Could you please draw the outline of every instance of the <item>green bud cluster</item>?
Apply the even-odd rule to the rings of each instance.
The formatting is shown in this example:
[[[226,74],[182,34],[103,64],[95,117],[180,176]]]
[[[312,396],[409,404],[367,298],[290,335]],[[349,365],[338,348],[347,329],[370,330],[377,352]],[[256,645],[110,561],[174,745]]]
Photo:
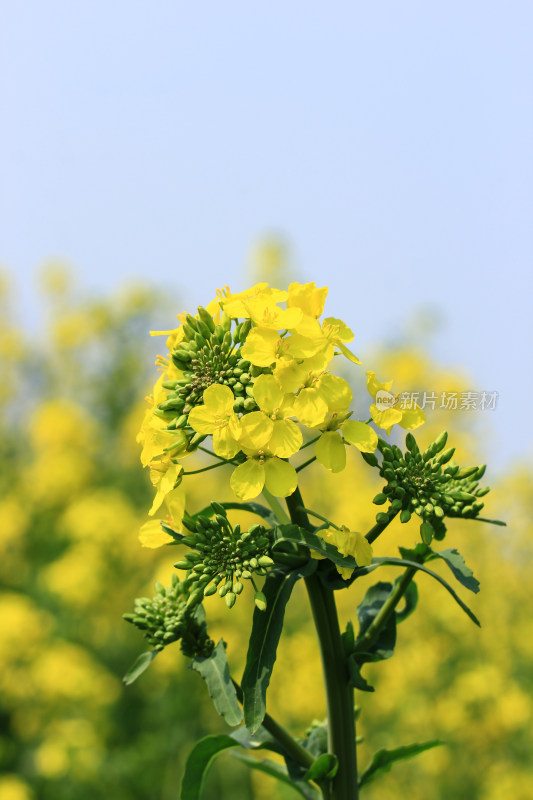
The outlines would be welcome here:
[[[372,502],[378,505],[389,503],[387,512],[379,512],[376,516],[377,523],[387,523],[391,512],[400,514],[400,522],[407,523],[414,512],[422,519],[421,530],[422,539],[428,545],[433,538],[443,539],[446,531],[444,519],[448,517],[475,518],[484,506],[481,498],[489,491],[489,487],[479,488],[479,482],[485,471],[485,465],[460,468],[452,459],[455,448],[446,448],[448,433],[444,432],[422,453],[413,435],[408,433],[406,439],[406,450],[403,454],[399,447],[379,439],[378,447],[383,457],[381,467],[376,459],[367,462],[379,467],[380,475],[388,482]]]
[[[222,384],[231,388],[235,396],[235,411],[253,410],[257,408],[252,393],[253,379],[250,362],[240,357],[240,348],[245,341],[251,326],[251,320],[237,323],[232,333],[232,320],[223,315],[221,323],[217,325],[205,308],[199,307],[197,318],[187,314],[183,327],[183,340],[173,350],[172,359],[175,366],[183,372],[182,376],[179,380],[166,382],[163,387],[169,390],[166,399],[158,407],[160,412],[173,414],[169,428],[186,428],[188,414],[194,406],[203,403],[203,391],[213,384]]]
[[[260,525],[253,525],[243,533],[239,525],[233,527],[227,517],[226,511],[219,503],[213,502],[211,506],[214,516],[200,515],[195,518],[185,518],[182,524],[191,532],[181,540],[192,549],[185,554],[183,560],[176,563],[175,568],[187,570],[183,584],[187,587],[188,595],[187,603],[189,607],[201,602],[204,597],[219,593],[230,609],[235,603],[237,595],[241,594],[244,588],[243,580],[251,580],[255,590],[255,603],[260,610],[267,608],[264,594],[255,587],[253,576],[264,576],[274,562],[268,554],[272,545],[267,529]]]
[[[177,575],[172,575],[172,585],[166,588],[159,582],[155,583],[156,595],[152,598],[136,598],[134,605],[134,613],[125,613],[122,617],[142,631],[145,637],[154,650],[160,651],[169,644],[181,639],[181,650],[188,657],[200,656],[207,657],[215,645],[208,636],[203,610],[199,605],[192,609],[187,606],[188,593],[184,583],[180,582]]]

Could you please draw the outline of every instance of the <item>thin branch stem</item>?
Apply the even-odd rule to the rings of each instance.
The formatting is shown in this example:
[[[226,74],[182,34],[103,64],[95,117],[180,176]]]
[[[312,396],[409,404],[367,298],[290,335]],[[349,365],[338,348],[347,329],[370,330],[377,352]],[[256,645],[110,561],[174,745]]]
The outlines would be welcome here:
[[[377,639],[380,633],[404,595],[411,581],[417,570],[413,567],[408,567],[401,578],[392,590],[389,596],[372,622],[361,637],[354,652],[365,652]]]
[[[216,463],[203,468],[197,470],[187,471],[182,473],[183,476],[192,475],[201,473],[217,468],[233,463],[234,462],[225,461],[224,463]]]
[[[269,492],[267,488],[264,486],[262,493],[277,519],[280,524],[287,524],[291,521],[289,517],[277,498]]]
[[[385,529],[396,516],[400,512],[396,511],[389,511],[388,514],[389,518],[387,522],[381,523],[376,523],[365,536],[365,537],[371,545]]]
[[[316,460],[316,456],[313,456],[295,469],[297,473],[299,472]]]
[[[330,525],[338,530],[340,530],[339,526],[336,525],[324,516],[310,509],[301,506],[297,509],[303,511],[307,514],[317,518]]]

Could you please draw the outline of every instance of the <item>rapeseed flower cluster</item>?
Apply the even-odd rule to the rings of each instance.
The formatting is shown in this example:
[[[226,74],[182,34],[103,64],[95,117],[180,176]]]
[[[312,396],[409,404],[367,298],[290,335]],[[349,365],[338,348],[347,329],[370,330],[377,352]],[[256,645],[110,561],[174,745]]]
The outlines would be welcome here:
[[[378,443],[377,432],[365,421],[353,419],[352,392],[348,382],[331,370],[336,356],[342,356],[357,366],[361,362],[347,346],[355,335],[343,321],[329,316],[321,320],[328,289],[311,283],[291,283],[287,292],[260,283],[236,295],[226,287],[204,308],[199,306],[197,315],[183,314],[178,317],[181,324],[175,330],[160,332],[167,335],[168,354],[156,360],[162,373],[154,387],[138,438],[142,446],[141,462],[148,467],[156,493],[149,515],[154,516],[163,507],[162,521],[180,529],[184,505],[182,481],[187,472],[183,462],[211,435],[213,457],[234,467],[230,482],[235,495],[244,502],[255,498],[265,489],[276,497],[288,497],[298,486],[297,468],[290,461],[301,449],[314,443],[314,459],[334,474],[345,469],[347,444],[365,453],[374,453]],[[396,409],[382,420],[371,410],[375,423],[389,430],[395,422],[413,429],[425,421],[421,409],[409,414]],[[165,542],[165,534],[158,536],[154,525],[148,522],[143,531],[143,543],[150,545],[146,532],[151,531],[153,547]],[[382,386],[375,379],[375,373],[368,373],[370,394]]]

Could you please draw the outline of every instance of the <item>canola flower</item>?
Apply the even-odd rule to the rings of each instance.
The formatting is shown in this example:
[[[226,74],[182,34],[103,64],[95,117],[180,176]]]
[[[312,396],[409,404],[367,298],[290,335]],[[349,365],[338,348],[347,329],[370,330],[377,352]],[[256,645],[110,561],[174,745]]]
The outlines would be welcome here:
[[[304,439],[319,431],[314,451],[316,460],[330,471],[340,472],[346,464],[345,447],[351,445],[366,453],[377,449],[377,434],[365,421],[351,419],[352,392],[347,382],[332,371],[334,356],[341,355],[357,365],[361,362],[347,347],[354,334],[343,321],[330,317],[321,321],[328,287],[317,288],[314,283],[292,283],[286,292],[261,283],[239,294],[220,289],[214,300],[194,314],[180,314],[180,326],[167,334],[168,355],[157,358],[161,373],[148,400],[149,405],[137,440],[142,444],[142,463],[149,468],[156,495],[150,513],[155,515],[169,493],[181,484],[188,472],[182,462],[200,447],[210,435],[214,456],[235,467],[229,483],[240,500],[252,500],[265,488],[275,496],[287,497],[297,489],[297,472],[290,460],[307,444]]]

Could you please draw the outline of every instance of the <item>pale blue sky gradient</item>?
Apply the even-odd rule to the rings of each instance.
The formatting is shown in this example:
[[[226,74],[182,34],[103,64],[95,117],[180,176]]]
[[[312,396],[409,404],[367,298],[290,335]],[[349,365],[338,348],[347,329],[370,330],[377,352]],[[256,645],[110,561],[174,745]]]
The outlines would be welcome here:
[[[497,390],[501,398],[492,418],[496,435],[485,451],[503,463],[515,455],[531,453],[531,429],[524,424],[533,392],[531,298],[533,291],[533,5],[529,2],[276,2],[64,2],[5,3],[0,15],[2,151],[0,259],[16,273],[23,292],[21,307],[29,320],[36,308],[30,288],[35,267],[47,257],[63,256],[76,264],[87,289],[108,290],[131,277],[169,287],[183,305],[205,302],[221,283],[243,289],[248,251],[257,238],[273,230],[287,236],[300,279],[330,285],[328,311],[352,324],[358,352],[403,330],[413,308],[439,309],[444,321],[430,345],[443,364],[464,366],[473,374],[473,389]]]

